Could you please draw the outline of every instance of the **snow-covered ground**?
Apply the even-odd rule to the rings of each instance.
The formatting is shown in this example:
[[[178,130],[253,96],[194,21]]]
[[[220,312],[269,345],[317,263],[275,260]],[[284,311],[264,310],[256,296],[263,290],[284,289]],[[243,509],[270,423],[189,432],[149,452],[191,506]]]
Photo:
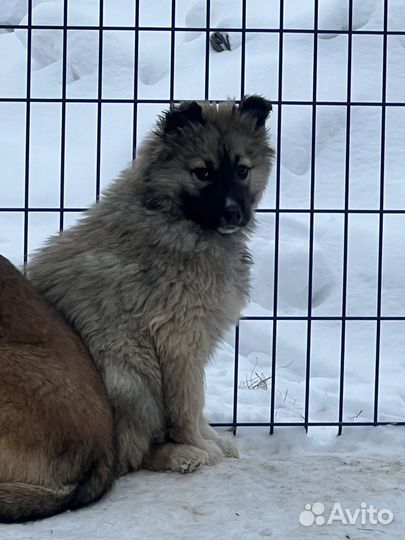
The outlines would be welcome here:
[[[403,486],[404,473],[403,452],[392,451],[388,462],[385,448],[380,445],[382,439],[389,439],[394,448],[399,449],[399,430],[394,428],[355,428],[352,436],[320,447],[310,438],[303,440],[300,430],[289,428],[269,437],[267,431],[241,429],[239,438],[240,460],[230,459],[216,467],[202,469],[189,475],[140,471],[122,478],[110,494],[97,504],[73,513],[69,512],[40,522],[17,525],[0,525],[0,538],[6,540],[18,538],[70,540],[141,539],[159,540],[164,539],[177,540],[206,539],[231,540],[269,538],[276,540],[364,539],[385,538],[392,540],[403,540],[405,529],[404,517],[405,497]],[[339,503],[344,511],[354,512],[364,506],[390,510],[393,514],[393,521],[388,525],[361,523],[361,515],[353,526],[336,519],[329,524],[306,526],[300,524],[299,517],[306,505],[321,502],[325,510],[322,516],[327,522],[334,504]],[[364,451],[364,445],[374,448],[373,452]]]
[[[168,531],[172,537],[182,514],[185,520],[176,537],[234,538],[273,534],[277,538],[298,538],[308,532],[277,510],[280,522],[277,526],[276,511],[290,496],[296,501],[292,513],[307,500],[299,494],[334,496],[337,476],[348,501],[367,500],[369,482],[375,477],[383,506],[396,505],[403,486],[399,488],[395,457],[403,449],[401,428],[376,430],[365,439],[360,428],[344,430],[343,441],[325,428],[310,430],[310,447],[317,457],[297,456],[293,447],[309,445],[304,431],[279,428],[278,439],[256,438],[253,431],[239,433],[245,457],[238,462],[229,462],[186,479],[169,475],[137,474],[120,481],[110,499],[73,517],[60,516],[46,523],[4,530],[4,535],[43,537],[54,527],[55,537],[159,537]],[[240,327],[240,351],[238,379],[238,422],[269,422],[270,378],[276,376],[276,422],[300,422],[304,413],[307,322],[303,321],[278,321],[276,374],[271,373],[272,321],[242,321]],[[101,141],[101,187],[105,187],[132,158],[134,32],[104,31],[102,97],[125,99],[128,103],[103,103]],[[31,103],[29,207],[58,208],[60,199],[61,103]],[[358,106],[351,109],[349,209],[380,209],[381,106]],[[97,103],[66,104],[65,207],[86,208],[95,198]],[[310,208],[312,107],[305,105],[283,106],[281,147],[278,152],[281,166],[280,208]],[[317,107],[315,162],[315,208],[337,210],[344,209],[346,122],[345,105]],[[376,316],[379,214],[350,214],[348,253],[347,316]],[[314,222],[313,316],[338,316],[342,314],[343,213],[316,214]],[[307,316],[309,232],[309,214],[282,213],[280,217],[280,245],[278,315]],[[346,325],[346,349],[344,421],[363,422],[373,420],[376,321],[348,321]],[[341,322],[337,321],[313,321],[312,330],[309,420],[313,422],[337,422],[338,408]],[[348,29],[347,4],[344,0],[319,0],[319,28],[332,31],[318,36],[317,100],[346,102],[348,37],[333,32]],[[24,204],[25,103],[0,103],[0,208],[21,208]],[[393,422],[405,419],[405,321],[382,321],[379,420]],[[385,214],[382,289],[382,316],[405,316],[405,214]],[[170,31],[143,31],[139,41],[138,99],[168,99],[170,90]],[[405,107],[386,106],[384,209],[405,211]],[[244,315],[273,316],[274,214],[257,214],[258,228],[251,246],[255,260],[252,300]],[[68,31],[67,98],[97,98],[98,58],[98,30]],[[246,91],[277,100],[279,34],[254,32],[246,35]],[[62,94],[61,30],[33,30],[31,96],[38,98],[60,98]],[[376,103],[382,98],[382,35],[353,35],[352,101]],[[313,35],[285,32],[284,41],[282,100],[312,100]],[[175,99],[204,99],[205,32],[176,32]],[[233,421],[234,335],[230,332],[207,372],[207,413],[212,423]],[[0,97],[25,97],[27,30],[0,31]],[[387,103],[405,103],[405,1],[389,0],[388,27],[404,34],[388,36]],[[240,98],[240,33],[230,32],[231,52],[210,53],[209,99]],[[23,213],[0,212],[0,252],[17,264],[22,263]],[[253,28],[278,28],[279,1],[247,0],[247,26]],[[378,0],[354,1],[353,26],[356,30],[383,30],[382,2]],[[32,212],[29,217],[29,252],[40,246],[46,237],[59,229],[58,212]],[[211,25],[236,29],[241,23],[241,0],[211,0]],[[313,28],[313,1],[285,0],[285,28]],[[169,0],[141,0],[140,25],[169,26],[172,6]],[[181,27],[205,26],[204,0],[176,0],[176,23]],[[69,0],[68,23],[74,25],[98,25],[98,0]],[[109,26],[134,24],[134,0],[105,1],[104,24]],[[33,0],[33,24],[62,24],[63,18],[62,0]],[[27,24],[27,0],[0,0],[0,24]],[[138,105],[137,140],[141,140],[165,105],[143,103]],[[221,500],[236,497],[235,508],[243,507],[244,517],[217,513],[222,505],[214,500],[221,488]],[[197,506],[186,506],[180,513],[173,493],[165,505],[161,491],[169,488],[184,501],[195,497]],[[275,194],[273,173],[261,208],[275,208]],[[276,106],[269,124],[275,147],[278,110]],[[65,227],[73,224],[79,213],[65,213]],[[151,501],[154,509],[142,515],[139,504]],[[104,513],[109,516],[102,528],[94,524]],[[378,451],[380,462],[373,468],[373,453]],[[158,515],[167,523],[156,529]],[[350,458],[352,451],[368,458]],[[351,529],[350,538],[364,534]],[[291,447],[285,462],[285,444]],[[189,492],[180,482],[193,487]],[[207,520],[212,512],[218,519]]]

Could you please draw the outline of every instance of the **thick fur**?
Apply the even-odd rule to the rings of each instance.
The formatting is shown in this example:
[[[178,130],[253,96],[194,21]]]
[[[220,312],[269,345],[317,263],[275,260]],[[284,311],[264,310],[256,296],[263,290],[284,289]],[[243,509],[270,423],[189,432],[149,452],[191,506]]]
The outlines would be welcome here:
[[[61,511],[82,506],[100,497],[112,485],[114,461],[112,415],[103,383],[89,355],[80,339],[54,309],[43,299],[29,282],[4,258],[0,256],[0,522],[13,522],[46,517]]]
[[[236,456],[237,452],[233,445],[219,438],[203,417],[204,393],[204,366],[227,328],[237,321],[241,309],[248,299],[250,257],[246,244],[253,222],[252,214],[266,186],[273,155],[264,124],[271,107],[268,101],[254,96],[243,100],[239,107],[232,102],[217,105],[206,103],[185,103],[166,114],[143,145],[136,160],[106,192],[98,205],[94,205],[80,222],[61,236],[53,239],[35,257],[29,268],[29,276],[33,283],[76,329],[89,349],[102,375],[114,409],[120,469],[121,474],[144,465],[152,469],[190,471],[204,464],[216,463],[225,455]],[[249,167],[248,178],[236,177],[247,172],[236,165],[243,162]]]

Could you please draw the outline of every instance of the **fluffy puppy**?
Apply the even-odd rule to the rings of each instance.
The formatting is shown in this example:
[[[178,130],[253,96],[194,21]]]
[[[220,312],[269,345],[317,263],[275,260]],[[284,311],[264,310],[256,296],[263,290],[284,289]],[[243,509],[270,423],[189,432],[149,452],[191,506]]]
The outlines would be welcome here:
[[[93,206],[79,223],[59,237],[52,238],[28,267],[31,281],[78,331],[92,355],[103,377],[113,408],[121,474],[143,465],[155,469],[191,471],[203,464],[215,464],[224,456],[238,456],[234,446],[220,438],[203,417],[204,393],[204,366],[227,328],[236,322],[249,294],[249,268],[251,261],[247,246],[248,235],[252,231],[254,210],[266,186],[274,153],[269,144],[265,123],[272,105],[259,95],[243,98],[239,106],[231,101],[219,104],[186,102],[164,114],[141,148],[137,159],[105,193],[99,204]]]

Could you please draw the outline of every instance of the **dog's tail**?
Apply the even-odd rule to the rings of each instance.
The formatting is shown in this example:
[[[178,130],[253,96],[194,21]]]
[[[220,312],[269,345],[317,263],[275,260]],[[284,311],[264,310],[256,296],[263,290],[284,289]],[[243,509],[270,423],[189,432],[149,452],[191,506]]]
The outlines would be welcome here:
[[[64,486],[56,488],[22,482],[8,483],[0,483],[0,523],[14,523],[45,518],[69,509],[73,510],[86,505],[100,498],[111,488],[114,479],[113,470],[105,463],[98,463],[91,466],[76,485]]]
[[[4,483],[0,484],[0,522],[7,523],[20,522],[47,517],[69,508],[69,503],[75,490],[75,487],[70,488],[52,489],[44,486],[17,482],[19,483]]]

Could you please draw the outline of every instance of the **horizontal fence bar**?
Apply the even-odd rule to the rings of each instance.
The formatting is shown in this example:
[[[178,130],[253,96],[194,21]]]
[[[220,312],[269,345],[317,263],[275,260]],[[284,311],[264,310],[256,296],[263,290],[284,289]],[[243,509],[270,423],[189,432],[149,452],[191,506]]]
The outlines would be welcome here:
[[[121,104],[156,104],[169,105],[173,103],[180,103],[184,100],[158,99],[151,99],[115,98],[79,98],[33,97],[29,98],[25,97],[0,97],[0,103],[4,102],[9,103],[24,103],[28,101],[35,103],[103,103],[110,104],[114,103]],[[282,105],[287,106],[302,106],[306,105],[311,106],[331,106],[354,107],[405,107],[405,101],[400,102],[364,101],[325,101],[299,100],[271,100],[272,104],[276,106]],[[225,100],[211,100],[217,102],[221,102]],[[239,99],[234,101],[239,104]]]
[[[405,214],[405,209],[386,209],[382,210],[378,209],[315,209],[296,209],[286,208],[270,209],[264,208],[255,210],[256,213],[272,213],[289,214],[293,213],[306,214],[316,213],[325,214],[385,214]],[[67,207],[62,208],[56,207],[33,207],[29,208],[19,207],[6,207],[0,208],[0,212],[61,212],[84,212],[88,210],[88,207],[79,207],[81,208]]]
[[[235,427],[272,427],[270,426],[279,427],[301,427],[305,428],[306,426],[313,427],[326,427],[355,426],[359,427],[372,426],[405,426],[405,421],[394,421],[364,422],[310,422],[306,423],[303,421],[301,422],[272,422],[274,423],[266,422],[238,422]],[[229,427],[231,428],[235,425],[231,422],[226,422],[222,423],[211,423],[211,426],[216,427]]]
[[[335,214],[333,213],[342,214],[379,214],[383,213],[390,214],[405,214],[405,209],[338,209],[319,209],[315,208],[311,209],[290,209],[292,208],[268,209],[264,208],[262,209],[256,209],[256,213],[298,213],[305,214],[318,213]]]
[[[123,31],[168,32],[172,31],[181,32],[192,32],[205,33],[206,31],[213,32],[244,33],[307,34],[325,34],[346,35],[350,34],[361,35],[374,35],[378,36],[385,35],[405,35],[405,30],[365,30],[331,29],[279,28],[260,28],[254,27],[250,28],[232,27],[201,27],[195,26],[191,27],[177,26],[136,26],[88,25],[35,25],[1,24],[0,29],[37,30],[63,30],[65,29],[75,31],[97,31],[101,30],[108,31]]]
[[[350,321],[377,321],[381,320],[392,321],[405,321],[405,313],[404,316],[313,316],[315,315],[307,316],[284,316],[280,315],[274,316],[244,316],[240,317],[240,320],[261,321],[285,320],[292,321],[290,320],[303,321],[313,320],[318,321],[343,321],[341,320]]]

